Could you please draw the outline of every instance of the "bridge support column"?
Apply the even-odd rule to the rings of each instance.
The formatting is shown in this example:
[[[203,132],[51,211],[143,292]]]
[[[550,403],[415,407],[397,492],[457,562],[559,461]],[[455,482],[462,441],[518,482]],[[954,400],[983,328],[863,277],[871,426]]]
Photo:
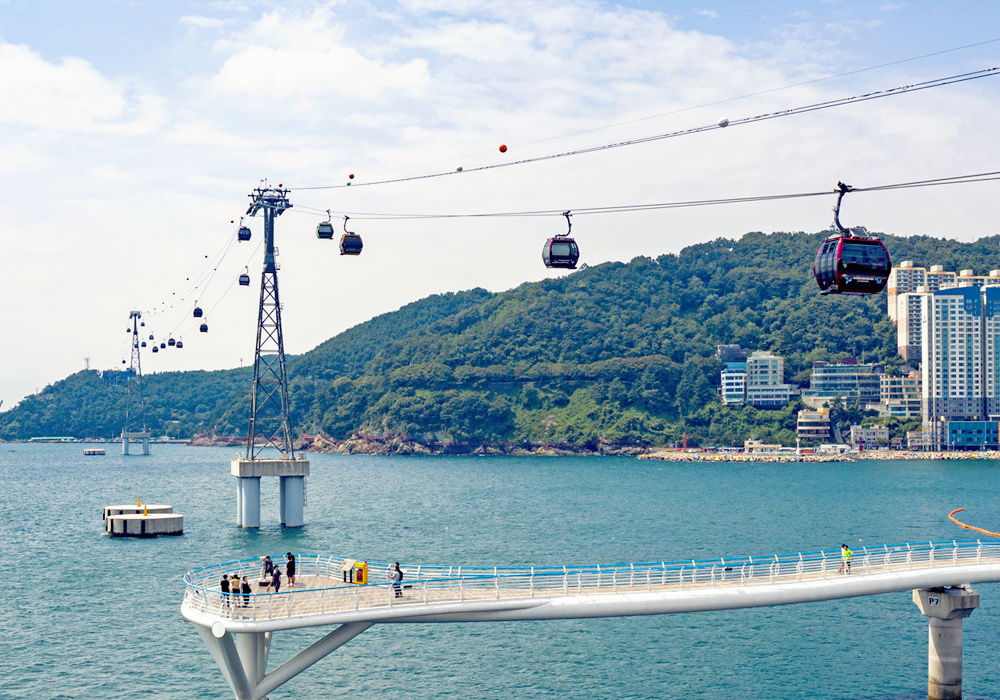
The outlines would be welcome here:
[[[973,610],[979,606],[979,594],[969,587],[948,587],[950,588],[918,589],[913,591],[914,602],[929,620],[928,653],[928,700],[960,700],[962,696],[962,661],[963,619],[970,616]]]
[[[238,482],[238,525],[247,528],[258,528],[260,524],[260,477],[239,477]]]

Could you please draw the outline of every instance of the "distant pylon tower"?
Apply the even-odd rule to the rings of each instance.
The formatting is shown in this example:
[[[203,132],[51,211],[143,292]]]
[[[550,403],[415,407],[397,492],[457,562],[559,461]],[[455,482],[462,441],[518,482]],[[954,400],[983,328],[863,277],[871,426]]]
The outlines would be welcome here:
[[[289,419],[289,408],[278,283],[274,229],[275,218],[291,207],[287,189],[269,187],[265,184],[252,192],[247,215],[252,216],[263,210],[265,251],[261,285],[247,446],[245,458],[233,460],[230,472],[238,478],[237,523],[244,527],[260,527],[260,477],[277,475],[280,479],[280,523],[295,528],[304,524],[305,476],[309,475],[309,461],[295,458]],[[270,447],[278,451],[279,457],[261,458],[261,453]]]
[[[142,439],[143,455],[150,455],[149,441],[150,435],[146,427],[140,355],[139,321],[142,314],[138,311],[133,311],[129,314],[133,324],[131,360],[126,385],[125,417],[124,426],[121,434],[123,455],[129,455],[129,445],[131,439]]]

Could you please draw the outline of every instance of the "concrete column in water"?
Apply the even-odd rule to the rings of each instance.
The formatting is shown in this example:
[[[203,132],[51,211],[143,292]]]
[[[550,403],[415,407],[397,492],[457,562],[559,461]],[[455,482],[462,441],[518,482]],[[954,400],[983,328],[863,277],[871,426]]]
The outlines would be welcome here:
[[[979,606],[979,594],[969,587],[951,587],[947,588],[919,589],[913,591],[913,600],[920,610],[929,620],[928,653],[928,700],[960,700],[962,696],[962,661],[963,619],[970,616],[973,610]]]
[[[126,456],[129,455],[129,438],[123,435],[122,440],[122,454]]]
[[[309,475],[310,466],[307,459],[234,459],[231,464],[231,474],[237,478],[240,485],[238,492],[238,523],[244,527],[260,527],[260,508],[259,483],[261,477],[279,477],[281,522],[286,525],[298,527],[304,524],[303,508],[304,504],[304,477]],[[250,480],[254,481],[255,491],[246,485]]]
[[[238,499],[241,510],[238,523],[245,528],[256,528],[260,526],[260,477],[242,477],[238,479],[240,489]]]
[[[288,527],[301,527],[304,523],[304,476],[281,476],[280,481],[280,519],[282,524]]]

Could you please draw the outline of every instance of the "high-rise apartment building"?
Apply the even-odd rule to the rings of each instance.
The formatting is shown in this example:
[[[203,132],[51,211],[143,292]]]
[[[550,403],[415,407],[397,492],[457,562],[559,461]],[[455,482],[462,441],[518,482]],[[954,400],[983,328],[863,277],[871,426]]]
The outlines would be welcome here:
[[[920,362],[922,353],[922,312],[923,305],[928,297],[925,286],[920,285],[915,292],[909,292],[899,295],[897,302],[897,316],[896,320],[897,328],[897,347],[899,355],[908,361]]]
[[[985,416],[984,330],[983,326],[984,290],[972,286],[941,289],[928,293],[927,300],[922,309],[922,381],[923,419],[925,423],[942,420],[982,420]],[[984,291],[991,297],[999,291],[988,288]]]
[[[897,321],[899,313],[897,307],[898,300],[901,295],[918,291],[918,287],[927,287],[927,272],[926,268],[914,266],[912,261],[903,261],[891,269],[887,284],[887,293],[888,299],[887,312],[892,321]]]
[[[905,420],[922,418],[921,378],[920,373],[913,371],[908,376],[893,377],[881,374],[880,389],[880,402],[886,414]]]

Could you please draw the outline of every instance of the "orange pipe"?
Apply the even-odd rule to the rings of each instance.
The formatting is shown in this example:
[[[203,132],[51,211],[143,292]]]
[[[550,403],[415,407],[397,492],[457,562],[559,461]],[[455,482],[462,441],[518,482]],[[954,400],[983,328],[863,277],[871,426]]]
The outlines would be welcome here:
[[[952,511],[948,516],[950,520],[962,527],[995,537],[1000,538],[1000,533],[992,532],[987,530],[962,523],[954,517],[954,514],[965,510],[964,507]]]

